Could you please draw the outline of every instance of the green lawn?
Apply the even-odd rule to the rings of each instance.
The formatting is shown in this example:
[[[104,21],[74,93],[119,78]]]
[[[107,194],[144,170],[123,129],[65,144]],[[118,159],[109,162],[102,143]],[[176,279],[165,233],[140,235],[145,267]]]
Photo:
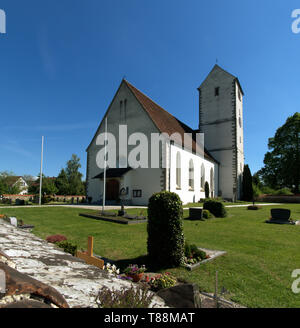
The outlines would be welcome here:
[[[168,270],[188,281],[196,282],[203,291],[214,292],[214,281],[216,269],[219,274],[219,288],[225,287],[229,292],[225,297],[248,307],[300,307],[300,294],[296,295],[292,293],[291,286],[293,279],[291,275],[292,271],[300,268],[300,226],[276,225],[265,224],[264,220],[270,218],[270,205],[258,211],[249,211],[245,208],[227,208],[229,215],[226,219],[214,219],[206,221],[184,221],[184,231],[186,239],[190,242],[202,247],[227,251],[228,254],[202,266],[197,270],[190,272],[182,268]],[[146,254],[147,227],[146,223],[128,226],[85,218],[77,215],[82,211],[93,213],[93,211],[79,209],[54,207],[52,208],[0,209],[0,214],[4,214],[16,216],[27,224],[35,225],[34,233],[43,238],[52,234],[64,234],[73,242],[78,244],[79,248],[86,248],[87,237],[92,234],[95,239],[95,253],[122,263],[124,260],[134,262],[140,257]],[[300,205],[290,204],[277,206],[281,208],[288,208],[292,210],[292,218],[300,221]],[[129,213],[145,214],[147,210],[128,210]]]

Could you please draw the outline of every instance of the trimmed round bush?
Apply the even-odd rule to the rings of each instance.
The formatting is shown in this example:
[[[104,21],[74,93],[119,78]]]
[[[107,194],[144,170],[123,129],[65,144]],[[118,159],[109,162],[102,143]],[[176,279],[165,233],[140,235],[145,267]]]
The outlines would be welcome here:
[[[183,215],[182,203],[178,195],[175,193],[164,191],[159,193],[155,193],[149,200],[148,211],[148,223],[147,227],[148,237],[147,243],[148,255],[150,261],[153,266],[162,267],[176,267],[182,264],[184,260],[184,242],[183,225],[182,221]]]
[[[221,218],[223,218],[227,216],[227,213],[224,204],[221,202],[213,200],[209,200],[205,202],[203,206],[203,209],[207,210],[211,213],[216,217]]]

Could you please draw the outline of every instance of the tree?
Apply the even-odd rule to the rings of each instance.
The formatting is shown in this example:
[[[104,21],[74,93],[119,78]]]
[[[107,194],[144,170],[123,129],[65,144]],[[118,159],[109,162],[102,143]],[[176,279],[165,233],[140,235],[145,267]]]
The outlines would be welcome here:
[[[269,150],[265,155],[264,162],[265,166],[261,169],[260,174],[262,177],[265,184],[275,189],[287,187],[293,189],[295,193],[299,193],[300,175],[300,113],[296,112],[294,115],[289,117],[284,125],[277,129],[274,137],[270,139],[268,144]]]
[[[9,172],[5,171],[0,173],[0,194],[19,194],[21,190],[21,186],[19,183],[15,183],[17,182],[16,176],[13,172]]]
[[[82,177],[83,175],[79,172],[79,168],[81,168],[80,160],[81,159],[74,154],[73,154],[71,159],[67,162],[67,166],[65,172],[69,183],[69,187],[68,194],[71,195],[84,195],[85,193],[84,183],[82,181]]]
[[[248,165],[244,165],[243,178],[242,192],[243,200],[248,201],[252,201],[253,199],[254,194],[253,193],[253,186],[252,177],[250,169]]]
[[[209,189],[209,184],[206,180],[205,185],[205,198],[210,198],[209,195],[210,190]]]
[[[65,170],[63,168],[60,172],[60,173],[57,178],[55,183],[58,190],[58,194],[61,195],[69,195],[69,192],[70,188],[68,178]]]
[[[58,189],[56,188],[55,181],[54,179],[49,177],[44,177],[46,176],[42,175],[42,195],[54,195],[57,193]],[[29,193],[38,194],[39,194],[40,182],[40,178],[38,178],[35,183],[30,186],[29,189]]]

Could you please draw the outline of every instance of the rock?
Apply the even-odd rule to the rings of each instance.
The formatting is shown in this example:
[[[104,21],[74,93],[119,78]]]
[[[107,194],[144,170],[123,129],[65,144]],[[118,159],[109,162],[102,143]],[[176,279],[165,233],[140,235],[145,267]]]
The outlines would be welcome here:
[[[19,295],[31,295],[36,298],[37,297],[40,299],[44,300],[44,303],[48,304],[52,303],[56,306],[62,308],[67,308],[69,307],[63,296],[57,291],[53,288],[25,274],[21,273],[5,264],[0,262],[0,270],[3,270],[5,272],[6,280],[6,293],[4,297]],[[6,306],[9,304],[5,304],[1,306]]]
[[[27,301],[22,301],[8,304],[8,305],[3,306],[1,307],[0,305],[0,308],[15,308],[13,309],[20,308],[52,308],[51,306],[41,302],[29,300],[25,300]]]
[[[157,292],[157,296],[158,296],[164,300],[167,306],[175,308],[201,308],[201,300],[198,286],[195,284],[182,284],[169,288],[163,289]]]

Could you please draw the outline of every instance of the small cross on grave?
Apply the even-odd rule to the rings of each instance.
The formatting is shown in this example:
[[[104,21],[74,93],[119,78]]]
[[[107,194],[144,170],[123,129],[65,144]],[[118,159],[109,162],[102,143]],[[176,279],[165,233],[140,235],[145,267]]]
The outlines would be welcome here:
[[[83,260],[88,264],[93,265],[101,269],[103,269],[104,265],[104,261],[94,256],[93,255],[93,246],[94,238],[91,236],[89,236],[88,239],[88,248],[86,252],[77,251],[77,257]]]

